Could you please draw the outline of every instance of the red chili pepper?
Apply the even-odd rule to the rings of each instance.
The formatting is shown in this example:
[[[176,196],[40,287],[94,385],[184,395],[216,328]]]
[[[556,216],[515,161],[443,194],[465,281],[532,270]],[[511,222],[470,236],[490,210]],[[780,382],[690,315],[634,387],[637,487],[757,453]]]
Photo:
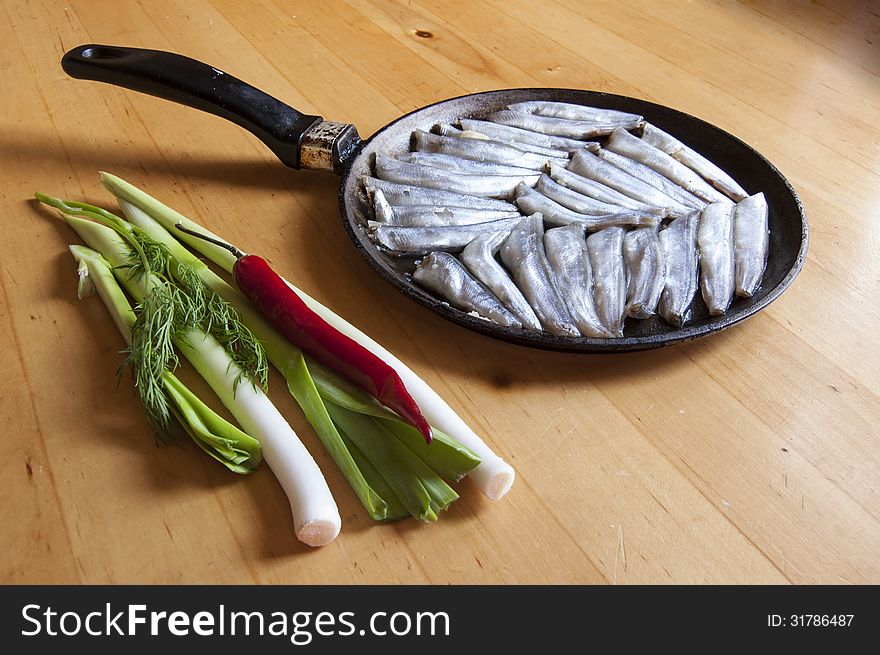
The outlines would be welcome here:
[[[233,275],[237,286],[271,324],[285,337],[325,366],[364,390],[418,429],[428,443],[432,442],[432,429],[395,370],[374,354],[332,326],[311,309],[306,304],[269,265],[264,259],[254,255],[246,255],[229,245],[183,227],[177,223],[178,229],[227,248],[236,256],[237,260],[233,268]]]

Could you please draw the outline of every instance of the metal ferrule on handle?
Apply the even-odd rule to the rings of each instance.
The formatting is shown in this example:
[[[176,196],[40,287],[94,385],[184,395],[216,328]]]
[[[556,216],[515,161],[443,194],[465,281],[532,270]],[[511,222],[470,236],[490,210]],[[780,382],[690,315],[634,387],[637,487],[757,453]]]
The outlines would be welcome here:
[[[354,125],[332,121],[321,121],[313,126],[303,135],[300,150],[300,166],[307,169],[331,172],[341,174],[345,163],[354,152],[361,141],[358,133]]]

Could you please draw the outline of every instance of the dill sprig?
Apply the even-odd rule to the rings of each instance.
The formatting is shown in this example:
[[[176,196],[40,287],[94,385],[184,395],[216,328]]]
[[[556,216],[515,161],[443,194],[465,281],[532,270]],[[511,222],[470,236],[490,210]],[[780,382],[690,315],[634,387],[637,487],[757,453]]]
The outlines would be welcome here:
[[[208,287],[190,264],[178,263],[175,276],[179,285],[195,302],[201,313],[195,317],[201,329],[215,338],[224,348],[241,371],[234,383],[234,390],[242,379],[249,379],[253,385],[258,385],[264,389],[268,387],[268,362],[264,347],[248,327],[244,324],[238,311],[229,303]]]
[[[179,302],[169,285],[161,283],[155,285],[145,297],[143,302],[135,307],[136,320],[131,330],[132,338],[128,356],[122,366],[131,368],[135,381],[135,386],[146,412],[148,420],[157,435],[170,442],[171,408],[163,380],[165,371],[171,371],[180,363],[173,346],[173,339],[181,330],[178,316],[180,312]]]

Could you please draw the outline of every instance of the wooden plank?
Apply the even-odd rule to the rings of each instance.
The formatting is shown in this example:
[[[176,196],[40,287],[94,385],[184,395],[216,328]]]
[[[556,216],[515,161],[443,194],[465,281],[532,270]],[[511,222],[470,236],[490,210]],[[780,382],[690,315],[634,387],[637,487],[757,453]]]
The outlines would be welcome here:
[[[864,108],[849,101],[839,90],[845,86],[857,89],[856,93],[873,101],[874,112],[880,103],[875,76],[866,76],[862,70],[853,71],[843,62],[835,65],[835,75],[823,75],[821,68],[830,64],[806,47],[794,48],[789,34],[780,35],[771,21],[728,7],[696,14],[680,4],[643,3],[636,0],[602,22],[603,27],[649,50],[679,69],[693,74],[720,89],[735,92],[737,96],[787,124],[790,132],[798,134],[805,148],[817,141],[844,157],[862,164],[867,172],[875,173],[880,154],[880,134]],[[806,63],[821,69],[816,76],[824,82],[804,82],[792,74],[793,62]],[[747,48],[727,27],[731,21],[742,22],[745,29],[754,33],[759,47]],[[798,103],[789,100],[796,92]]]

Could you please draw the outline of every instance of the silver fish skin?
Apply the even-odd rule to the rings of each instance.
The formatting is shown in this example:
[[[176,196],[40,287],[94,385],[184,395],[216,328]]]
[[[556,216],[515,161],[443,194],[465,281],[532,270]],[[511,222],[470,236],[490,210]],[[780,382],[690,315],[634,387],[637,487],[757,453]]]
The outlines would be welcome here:
[[[514,163],[520,167],[541,171],[545,169],[550,158],[546,156],[527,152],[503,143],[476,139],[465,139],[438,135],[420,130],[415,130],[412,136],[412,144],[415,151],[440,153],[477,161],[498,163],[508,165]],[[559,151],[559,159],[564,161],[568,156],[567,152]]]
[[[482,234],[473,239],[464,249],[460,256],[462,262],[474,277],[485,285],[498,299],[526,328],[541,331],[543,327],[526,299],[500,263],[494,257],[509,234],[504,231]]]
[[[399,155],[396,159],[409,163],[420,164],[455,172],[472,175],[500,175],[528,177],[534,175],[535,171],[531,169],[491,162],[482,162],[444,154],[429,152],[413,152]]]
[[[461,138],[464,133],[476,135],[474,138],[481,138],[488,141],[488,136],[474,132],[470,132],[450,124],[442,123],[438,123],[432,127],[431,132],[437,133],[443,136]]]
[[[520,220],[505,239],[500,250],[501,259],[511,273],[514,280],[534,311],[544,329],[552,334],[559,336],[581,336],[561,298],[546,257],[543,242],[543,221],[539,213]]]
[[[434,227],[471,225],[520,216],[519,212],[453,207],[429,206],[393,206],[388,203],[382,191],[377,191],[374,195],[374,209],[377,222],[388,225],[416,227]]]
[[[735,281],[734,268],[733,216],[734,206],[731,201],[708,204],[701,214],[697,236],[699,257],[700,283],[702,295],[711,315],[716,316],[723,315],[727,310],[733,298]]]
[[[621,193],[613,188],[591,179],[584,177],[557,164],[550,163],[550,177],[559,184],[580,194],[611,205],[646,211],[661,209],[639,201]]]
[[[391,206],[392,212],[392,219],[383,222],[402,226],[425,227],[462,226],[483,223],[510,218],[517,218],[522,215],[517,211],[508,211],[450,207],[404,206]]]
[[[626,231],[620,227],[611,227],[589,235],[586,240],[594,281],[594,301],[600,322],[612,337],[622,337],[626,310],[627,283],[625,266],[623,258],[623,242]]]
[[[515,112],[510,110],[504,110],[492,113],[487,117],[489,121],[500,124],[550,135],[583,140],[598,136],[610,134],[615,128],[631,129],[641,126],[640,121],[611,121],[602,123],[587,121],[575,121],[532,114]]]
[[[604,160],[651,185],[681,204],[694,210],[702,210],[707,203],[646,165],[607,149],[602,149],[596,154]]]
[[[552,178],[545,174],[539,180],[535,190],[563,206],[573,211],[584,214],[601,216],[626,212],[628,208],[614,204],[600,201],[577,192],[556,182]],[[637,211],[655,214],[661,219],[666,217],[668,212],[662,208],[646,207]]]
[[[426,256],[418,265],[412,275],[415,282],[446,300],[454,307],[466,312],[472,312],[506,327],[522,328],[522,323],[500,303],[498,299],[478,281],[470,275],[464,266],[453,256],[444,252],[433,252]]]
[[[435,126],[437,133],[443,136],[459,138],[477,139],[511,146],[523,151],[537,154],[545,156],[551,159],[556,159],[563,160],[559,153],[564,153],[567,159],[568,153],[567,149],[544,147],[544,146],[514,141],[508,139],[492,138],[483,133],[471,130],[463,130],[447,124],[440,124]]]
[[[515,144],[526,144],[570,152],[578,151],[584,148],[596,152],[600,147],[597,142],[547,135],[532,131],[491,122],[472,119],[460,119],[459,123],[465,131],[481,133],[494,140],[519,146]]]
[[[575,154],[568,165],[568,170],[610,187],[634,199],[653,207],[661,207],[667,209],[670,215],[676,218],[690,214],[694,210],[676,201],[652,186],[609,163],[592,153],[582,151]]]
[[[560,225],[577,224],[588,230],[593,231],[613,226],[657,226],[664,215],[653,211],[647,212],[622,208],[619,212],[609,214],[591,215],[574,212],[524,184],[516,187],[516,203],[525,214],[541,213],[546,221],[554,225]]]
[[[540,173],[536,171],[534,175],[526,178],[519,176],[482,176],[464,175],[429,166],[404,162],[377,153],[375,161],[376,174],[381,179],[396,183],[437,189],[461,194],[499,198],[511,198],[516,185],[522,182],[532,185],[537,183]]]
[[[390,204],[394,206],[430,206],[467,207],[477,209],[489,209],[509,211],[517,211],[516,206],[512,203],[502,200],[484,197],[460,194],[442,190],[395,183],[369,176],[363,176],[360,181],[360,185],[366,193],[367,198],[371,200],[376,191],[381,190]]]
[[[623,245],[623,254],[628,276],[628,285],[626,307],[626,315],[640,319],[645,319],[655,314],[661,293],[665,285],[665,261],[656,228],[638,228],[630,231],[625,235]]]
[[[665,285],[660,298],[658,313],[671,325],[680,327],[689,319],[690,307],[698,286],[698,265],[697,232],[699,221],[699,213],[695,212],[688,216],[676,219],[658,235],[666,264],[666,276]]]
[[[661,150],[697,173],[714,187],[735,201],[743,200],[748,195],[742,187],[726,172],[702,155],[667,133],[653,125],[646,123],[642,138],[645,142]]]
[[[590,260],[583,229],[576,225],[551,228],[545,232],[544,241],[547,258],[554,273],[560,293],[576,326],[584,336],[604,338],[612,336],[599,319],[593,298],[594,284]]]
[[[737,295],[750,298],[760,286],[766,267],[769,249],[769,209],[763,192],[748,197],[738,203],[735,210],[734,223],[735,290]]]
[[[374,212],[375,221],[385,224],[395,224],[395,218],[393,208],[387,200],[383,191],[377,190],[372,195],[372,200]]]
[[[392,256],[406,256],[423,255],[436,251],[460,251],[473,239],[483,233],[510,230],[517,224],[521,217],[517,217],[470,225],[434,227],[414,227],[390,225],[372,221],[368,222],[367,227],[368,234],[373,241],[386,249]]]
[[[699,175],[661,150],[652,146],[642,139],[634,136],[625,130],[617,129],[612,132],[605,148],[635,160],[648,166],[706,202],[719,202],[728,198],[710,185]]]
[[[578,121],[601,122],[609,123],[618,121],[637,124],[644,121],[641,115],[614,110],[561,102],[539,100],[516,103],[508,105],[508,109],[518,112]]]

